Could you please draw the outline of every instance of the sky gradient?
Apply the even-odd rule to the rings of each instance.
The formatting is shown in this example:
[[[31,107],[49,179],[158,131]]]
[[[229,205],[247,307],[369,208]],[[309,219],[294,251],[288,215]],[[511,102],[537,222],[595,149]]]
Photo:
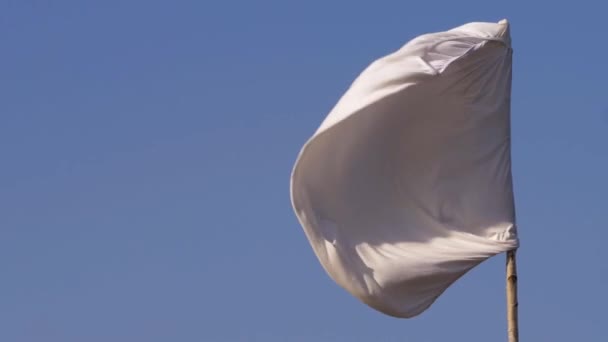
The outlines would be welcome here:
[[[519,232],[520,337],[522,341],[605,341],[608,271],[606,216],[608,212],[608,84],[606,6],[597,2],[457,1],[412,2],[400,1],[86,1],[0,0],[0,268],[0,342],[258,341],[271,342],[408,341],[417,342],[464,341],[506,341],[503,255],[490,259],[458,281],[423,315],[406,321],[387,317],[365,306],[334,284],[319,265],[290,206],[289,177],[298,152],[351,82],[371,61],[395,50],[419,34],[449,29],[471,21],[510,20],[514,52],[512,119],[514,181]]]

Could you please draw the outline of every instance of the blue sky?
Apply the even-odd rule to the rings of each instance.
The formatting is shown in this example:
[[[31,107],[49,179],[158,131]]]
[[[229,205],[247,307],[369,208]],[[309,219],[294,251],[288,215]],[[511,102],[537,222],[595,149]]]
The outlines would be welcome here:
[[[479,266],[454,285],[424,314],[412,320],[396,320],[369,309],[333,283],[318,264],[289,203],[289,176],[298,151],[359,72],[373,60],[395,50],[418,34],[444,30],[472,21],[510,20],[514,47],[513,112],[513,161],[518,219],[522,246],[519,253],[521,338],[526,341],[604,341],[608,283],[606,216],[608,212],[608,84],[606,6],[594,1],[558,2],[418,1],[88,1],[0,0],[0,303],[0,340],[13,342],[294,341],[505,341],[504,258],[501,254]]]

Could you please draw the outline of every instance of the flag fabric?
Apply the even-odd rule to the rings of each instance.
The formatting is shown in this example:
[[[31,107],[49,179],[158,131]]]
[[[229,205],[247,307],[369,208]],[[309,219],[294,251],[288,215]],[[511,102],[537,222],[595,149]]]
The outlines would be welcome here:
[[[374,61],[357,78],[300,151],[291,175],[291,200],[296,215],[322,267],[335,282],[367,305],[387,315],[406,318],[421,314],[453,283],[478,264],[495,255],[519,247],[516,229],[511,167],[510,120],[512,53],[508,21],[503,20],[497,23],[474,22],[446,31],[418,36],[393,53]]]

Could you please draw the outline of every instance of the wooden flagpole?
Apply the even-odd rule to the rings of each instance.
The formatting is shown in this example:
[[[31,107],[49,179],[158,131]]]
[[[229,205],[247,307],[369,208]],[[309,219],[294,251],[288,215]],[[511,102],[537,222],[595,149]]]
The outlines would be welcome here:
[[[508,342],[519,342],[518,321],[518,310],[517,287],[516,253],[516,250],[507,251],[506,260],[506,290],[507,306]]]

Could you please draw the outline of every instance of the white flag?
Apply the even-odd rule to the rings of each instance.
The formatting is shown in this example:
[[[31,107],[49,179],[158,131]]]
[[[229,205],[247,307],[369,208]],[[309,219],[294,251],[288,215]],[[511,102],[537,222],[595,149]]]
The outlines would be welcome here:
[[[368,305],[388,315],[399,317],[411,317],[422,313],[455,281],[481,262],[494,255],[517,247],[511,168],[510,141],[511,47],[508,22],[504,20],[498,23],[470,23],[445,32],[422,35],[414,39],[397,51],[372,63],[354,82],[300,152],[291,176],[291,199],[295,212],[320,263],[335,282]]]

